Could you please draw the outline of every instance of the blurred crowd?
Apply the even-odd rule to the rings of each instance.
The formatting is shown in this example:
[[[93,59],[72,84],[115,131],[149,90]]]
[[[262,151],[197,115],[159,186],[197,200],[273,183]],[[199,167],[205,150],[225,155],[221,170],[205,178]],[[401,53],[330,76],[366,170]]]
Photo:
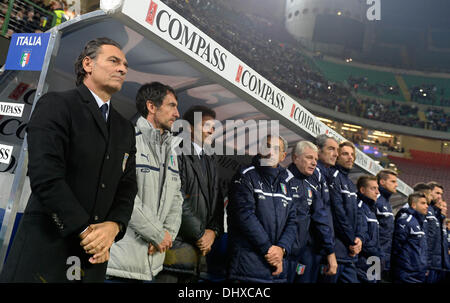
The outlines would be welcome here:
[[[269,34],[274,32],[275,25],[261,17],[236,11],[230,6],[220,3],[204,0],[179,1],[167,0],[165,2],[242,60],[246,62],[262,75],[282,90],[297,98],[304,99],[335,110],[365,118],[407,126],[442,131],[449,130],[450,115],[440,108],[428,108],[425,112],[426,122],[419,119],[417,106],[413,104],[399,104],[394,101],[389,105],[370,98],[361,99],[355,98],[352,93],[356,93],[360,90],[367,91],[378,97],[393,98],[401,94],[398,86],[380,83],[370,83],[367,77],[351,77],[347,78],[348,87],[341,84],[329,81],[309,63],[307,58],[300,52],[296,42],[280,42],[277,35]],[[6,36],[10,37],[12,33],[29,32],[44,32],[51,27],[54,16],[44,12],[21,0],[16,0],[13,5]],[[438,89],[436,85],[430,84],[423,85],[410,88],[411,100],[421,103],[427,99],[430,105],[450,105],[450,101],[444,98],[444,88]],[[48,5],[42,0],[33,0],[34,3],[46,11],[55,13],[57,18],[56,25],[65,21],[64,11],[68,6],[67,1],[51,1]],[[0,0],[0,26],[4,21],[8,10],[9,0]]]
[[[34,6],[26,2],[19,0],[15,0],[13,5],[9,19],[8,29],[5,36],[9,38],[14,33],[37,33],[44,32],[51,28],[53,22],[53,18],[56,18],[55,26],[67,20],[67,18],[64,14],[64,9],[68,7],[67,1],[51,1],[47,4],[42,0],[31,0],[36,6]],[[0,25],[3,26],[9,7],[9,0],[0,0]],[[42,10],[35,7],[37,6],[43,9]]]
[[[400,96],[400,91],[398,86],[391,85],[382,83],[369,83],[368,77],[354,77],[350,76],[347,80],[349,84],[354,90],[356,93],[360,89],[367,91],[379,97],[388,96]]]
[[[415,86],[410,88],[411,100],[420,103],[442,106],[450,106],[450,99],[445,98],[445,87],[438,87],[434,84],[422,84],[419,86]]]
[[[359,88],[368,91],[379,97],[392,98],[400,94],[399,87],[382,83],[370,84],[367,77],[351,77],[347,80],[349,87],[329,81],[308,63],[308,59],[302,54],[295,42],[280,42],[276,36],[272,36],[268,33],[273,32],[274,25],[269,21],[257,16],[242,13],[225,4],[204,0],[194,0],[186,1],[165,0],[166,3],[243,61],[247,63],[259,73],[284,91],[295,97],[307,100],[343,113],[347,113],[361,117],[418,128],[447,131],[449,124],[450,116],[442,110],[429,110],[434,114],[425,114],[430,119],[428,123],[419,119],[417,105],[399,104],[394,101],[389,106],[373,99],[357,99],[353,97],[352,91],[357,92]],[[436,86],[431,86],[431,90],[437,90]],[[411,89],[412,96],[415,90]],[[419,101],[416,97],[412,100]]]

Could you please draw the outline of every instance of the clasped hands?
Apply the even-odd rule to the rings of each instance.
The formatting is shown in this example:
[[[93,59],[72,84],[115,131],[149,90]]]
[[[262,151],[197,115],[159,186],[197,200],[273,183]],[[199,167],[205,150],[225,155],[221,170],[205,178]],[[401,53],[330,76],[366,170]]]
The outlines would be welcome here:
[[[103,263],[109,260],[109,250],[113,243],[115,238],[120,231],[118,223],[110,221],[107,221],[102,223],[94,224],[89,225],[87,229],[79,236],[81,240],[80,244],[83,248],[86,253],[94,256],[89,258],[89,262],[93,264],[98,264]]]
[[[284,253],[283,248],[280,247],[275,245],[272,245],[267,252],[265,256],[266,261],[272,266],[275,267],[275,271],[272,272],[273,277],[281,274],[283,270],[283,259]]]
[[[164,232],[164,237],[162,241],[158,244],[156,246],[151,243],[149,243],[148,253],[149,255],[153,255],[156,252],[164,253],[167,250],[172,247],[173,243],[172,238],[170,234],[166,229]]]
[[[362,248],[362,242],[360,238],[356,237],[354,241],[355,245],[350,245],[349,248],[350,251],[349,256],[353,257],[357,255],[361,252]]]
[[[204,257],[210,251],[215,239],[215,231],[208,229],[206,229],[203,235],[196,243],[196,244],[200,251]],[[169,233],[165,230],[165,236],[162,242],[156,246],[151,243],[150,242],[149,247],[148,254],[151,255],[157,251],[162,253],[169,249],[172,245],[172,239]]]

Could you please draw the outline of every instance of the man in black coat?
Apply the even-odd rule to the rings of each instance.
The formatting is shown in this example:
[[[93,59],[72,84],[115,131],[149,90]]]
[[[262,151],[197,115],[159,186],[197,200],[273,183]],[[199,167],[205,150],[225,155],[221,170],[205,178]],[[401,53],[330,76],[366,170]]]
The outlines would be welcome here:
[[[189,143],[190,147],[183,149],[183,153],[178,159],[181,181],[181,190],[184,197],[182,219],[180,229],[171,249],[167,251],[163,272],[159,274],[157,278],[159,282],[193,282],[198,280],[201,272],[206,273],[207,269],[206,255],[210,252],[213,244],[223,232],[224,208],[223,202],[219,197],[218,170],[217,163],[211,149],[211,142],[214,131],[214,120],[216,116],[214,111],[204,106],[193,106],[186,111],[183,117],[185,121],[189,122],[191,142],[183,141],[183,145]]]
[[[75,63],[75,71],[77,75],[77,88],[69,91],[46,93],[37,103],[27,127],[29,159],[28,171],[32,192],[1,276],[1,282],[104,282],[110,246],[122,238],[131,215],[137,190],[135,168],[135,138],[133,125],[120,115],[110,104],[110,96],[121,89],[128,68],[125,56],[116,42],[106,37],[89,41]]]

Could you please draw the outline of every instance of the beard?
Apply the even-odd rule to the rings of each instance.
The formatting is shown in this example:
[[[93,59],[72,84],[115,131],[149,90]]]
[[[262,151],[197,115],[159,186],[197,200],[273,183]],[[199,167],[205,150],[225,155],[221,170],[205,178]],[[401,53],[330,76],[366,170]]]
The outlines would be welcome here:
[[[160,126],[163,131],[166,131],[171,132],[172,130],[173,121],[170,120],[164,123],[163,124],[161,121]]]

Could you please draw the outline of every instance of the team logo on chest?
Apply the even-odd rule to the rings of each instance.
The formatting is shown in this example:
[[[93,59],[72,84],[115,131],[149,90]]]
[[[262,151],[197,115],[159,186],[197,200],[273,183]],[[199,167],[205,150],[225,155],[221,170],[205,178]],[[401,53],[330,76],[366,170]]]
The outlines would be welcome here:
[[[307,196],[308,194],[307,200],[308,206],[311,206],[313,201],[313,194],[311,188],[308,188],[307,191]]]
[[[280,182],[281,189],[284,195],[287,195],[287,188],[285,184],[281,183]]]
[[[259,181],[258,182],[258,183],[260,187],[261,190],[263,190],[263,182]]]

